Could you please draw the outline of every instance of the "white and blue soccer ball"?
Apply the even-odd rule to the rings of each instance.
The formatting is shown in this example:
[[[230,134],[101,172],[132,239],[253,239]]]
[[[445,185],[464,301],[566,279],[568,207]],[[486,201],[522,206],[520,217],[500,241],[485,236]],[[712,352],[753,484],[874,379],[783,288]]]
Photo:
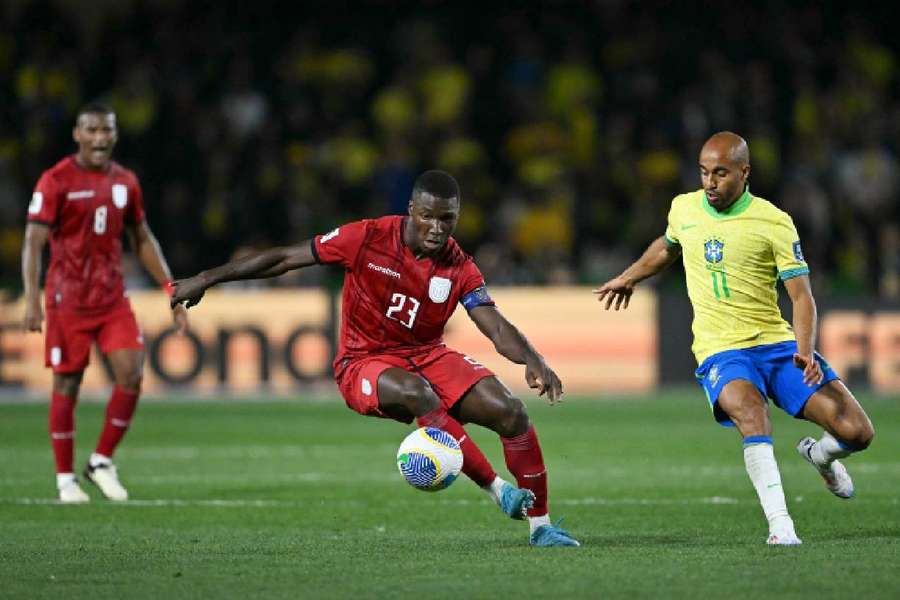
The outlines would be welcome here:
[[[443,430],[431,427],[422,427],[409,434],[400,445],[397,456],[397,467],[408,483],[419,490],[428,491],[438,491],[444,489],[453,483],[460,473],[463,463],[463,455],[458,441],[450,434]]]

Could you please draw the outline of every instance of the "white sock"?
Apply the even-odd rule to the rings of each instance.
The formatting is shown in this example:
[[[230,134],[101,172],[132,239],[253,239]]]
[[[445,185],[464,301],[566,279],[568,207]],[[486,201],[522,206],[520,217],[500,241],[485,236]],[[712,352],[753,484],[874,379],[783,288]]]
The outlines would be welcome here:
[[[845,457],[851,454],[851,450],[841,446],[840,442],[830,434],[825,432],[822,438],[815,443],[810,450],[809,455],[818,466],[827,467],[836,459]]]
[[[541,516],[528,517],[528,520],[530,529],[530,533],[533,533],[538,527],[551,524],[549,513]]]
[[[75,473],[57,473],[56,478],[57,484],[57,488],[61,489],[67,486],[76,481]]]
[[[487,486],[481,487],[492,499],[498,506],[501,501],[501,492],[503,485],[508,483],[497,475],[492,483]]]
[[[790,519],[786,504],[779,471],[774,455],[771,441],[755,441],[768,436],[755,436],[753,441],[744,445],[744,459],[747,472],[755,488],[765,515],[769,523],[770,531],[783,527]]]
[[[111,458],[101,454],[96,453],[92,453],[89,459],[89,465],[92,467],[96,467],[100,465],[108,465],[112,463]]]

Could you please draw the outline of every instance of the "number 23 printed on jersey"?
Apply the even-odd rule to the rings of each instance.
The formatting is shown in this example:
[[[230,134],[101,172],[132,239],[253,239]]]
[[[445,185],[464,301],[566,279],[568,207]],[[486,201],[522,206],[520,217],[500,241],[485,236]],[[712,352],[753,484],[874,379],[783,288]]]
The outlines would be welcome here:
[[[416,318],[420,303],[417,299],[398,293],[392,294],[391,304],[387,310],[386,315],[389,319],[396,320],[409,329],[412,329]]]

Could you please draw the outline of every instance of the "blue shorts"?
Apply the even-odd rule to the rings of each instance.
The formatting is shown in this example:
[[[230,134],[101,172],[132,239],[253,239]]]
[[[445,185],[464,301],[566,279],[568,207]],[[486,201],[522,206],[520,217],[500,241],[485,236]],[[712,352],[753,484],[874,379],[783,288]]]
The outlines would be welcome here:
[[[722,425],[733,426],[731,421],[718,404],[718,397],[725,385],[734,380],[741,379],[750,381],[759,391],[763,398],[771,398],[775,405],[798,419],[810,396],[827,383],[839,378],[823,358],[816,352],[815,357],[822,369],[824,376],[822,383],[808,386],[803,382],[803,371],[794,365],[792,359],[798,348],[795,340],[781,343],[762,345],[744,349],[724,351],[708,357],[695,372],[698,382],[704,389],[715,419]]]

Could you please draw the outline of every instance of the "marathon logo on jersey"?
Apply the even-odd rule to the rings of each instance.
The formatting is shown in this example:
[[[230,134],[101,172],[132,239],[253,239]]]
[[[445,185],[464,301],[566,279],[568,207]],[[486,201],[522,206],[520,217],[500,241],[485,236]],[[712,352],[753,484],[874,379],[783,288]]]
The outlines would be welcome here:
[[[443,303],[448,299],[451,288],[451,280],[437,276],[431,278],[429,285],[429,298],[435,303]]]
[[[381,273],[397,279],[399,280],[401,277],[399,273],[388,268],[373,264],[374,263],[369,262],[367,266],[370,269]]]
[[[336,228],[325,235],[320,236],[320,243],[325,243],[330,240],[339,235],[340,228]]]
[[[120,184],[114,184],[112,187],[112,197],[114,205],[119,209],[123,209],[127,205],[128,199],[128,189],[126,185]]]
[[[724,241],[717,238],[711,238],[704,242],[704,255],[707,262],[715,264],[721,262],[724,256]]]
[[[792,246],[793,252],[795,259],[799,262],[805,262],[800,243],[799,239],[798,241],[793,242]]]
[[[95,194],[94,190],[81,190],[67,193],[66,200],[75,201],[90,198],[94,196]]]
[[[28,213],[33,215],[35,214],[39,214],[41,210],[43,202],[43,196],[42,192],[34,192],[30,203],[28,207]]]

